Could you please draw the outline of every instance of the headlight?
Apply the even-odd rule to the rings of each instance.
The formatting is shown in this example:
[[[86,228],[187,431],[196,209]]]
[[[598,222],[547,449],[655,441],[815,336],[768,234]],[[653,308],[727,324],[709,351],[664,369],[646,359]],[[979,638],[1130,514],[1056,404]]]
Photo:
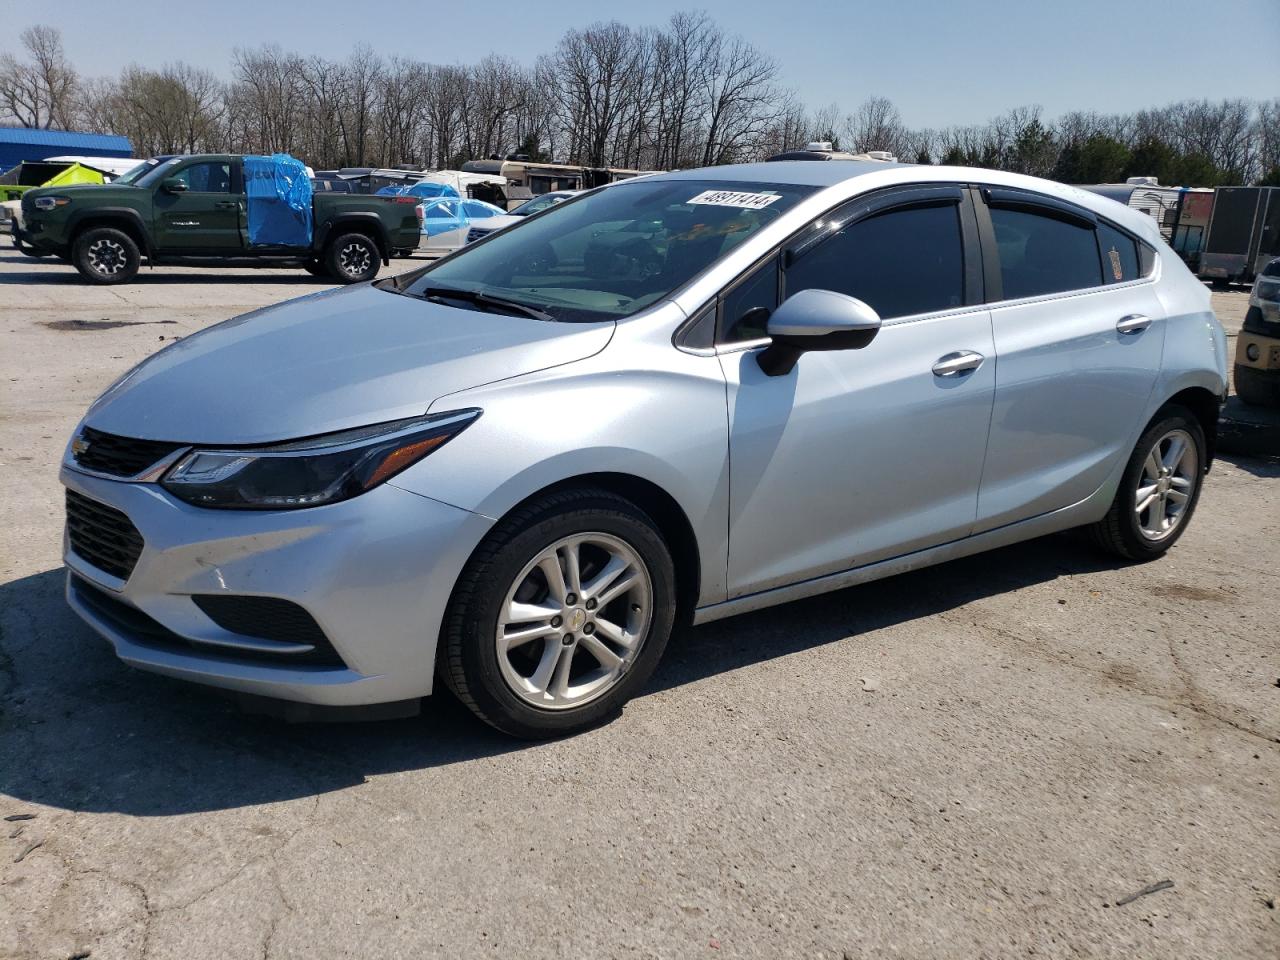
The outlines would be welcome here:
[[[1256,278],[1249,300],[1250,305],[1261,307],[1265,305],[1273,305],[1280,302],[1280,278],[1276,277],[1260,276]]]
[[[41,196],[34,199],[33,204],[34,208],[38,210],[45,211],[51,210],[57,207],[65,206],[71,202],[71,198],[64,196]]]
[[[424,417],[402,420],[267,447],[193,450],[176,463],[160,482],[170,493],[187,502],[203,507],[247,509],[294,509],[332,503],[354,497],[387,480],[435,450],[462,431],[480,415],[479,409],[468,409]]]

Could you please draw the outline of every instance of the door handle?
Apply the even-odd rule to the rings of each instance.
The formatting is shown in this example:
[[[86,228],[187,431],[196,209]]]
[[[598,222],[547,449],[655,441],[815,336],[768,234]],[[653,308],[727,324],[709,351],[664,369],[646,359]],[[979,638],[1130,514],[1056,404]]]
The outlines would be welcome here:
[[[978,369],[984,361],[984,356],[973,351],[964,351],[944,355],[931,367],[935,376],[952,378]]]
[[[1152,322],[1151,318],[1140,314],[1132,314],[1121,318],[1116,325],[1116,330],[1122,334],[1134,334],[1139,333],[1148,328]]]
[[[214,203],[215,209],[236,209],[240,205],[235,201],[220,201]]]

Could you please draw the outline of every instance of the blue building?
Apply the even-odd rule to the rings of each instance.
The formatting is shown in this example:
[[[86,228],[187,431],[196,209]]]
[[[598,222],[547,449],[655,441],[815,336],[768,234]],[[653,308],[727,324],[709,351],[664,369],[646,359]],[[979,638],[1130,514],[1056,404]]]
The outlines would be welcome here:
[[[70,155],[128,158],[132,156],[132,148],[127,138],[119,136],[15,127],[0,127],[0,171],[6,171],[22,161],[44,160],[48,157]]]

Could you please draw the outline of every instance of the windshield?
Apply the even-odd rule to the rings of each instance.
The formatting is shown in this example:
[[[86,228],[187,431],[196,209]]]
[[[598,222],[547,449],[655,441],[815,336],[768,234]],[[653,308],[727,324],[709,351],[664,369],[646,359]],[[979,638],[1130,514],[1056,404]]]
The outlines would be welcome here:
[[[112,183],[119,184],[133,184],[144,175],[161,162],[159,159],[148,159],[131,168],[124,174],[116,178]]]
[[[150,187],[166,177],[176,164],[182,157],[174,157],[157,164],[144,171],[134,180],[126,181],[141,187]],[[132,176],[139,168],[129,171],[126,177]]]
[[[547,194],[528,201],[511,211],[511,215],[522,216],[527,216],[570,199],[571,195],[563,194]]]
[[[409,296],[429,297],[443,288],[486,294],[535,308],[562,322],[608,321],[636,313],[684,285],[741,242],[767,225],[817,188],[806,186],[745,182],[653,179],[615,185],[566,200],[510,229],[498,232],[446,259],[399,279],[393,290]]]

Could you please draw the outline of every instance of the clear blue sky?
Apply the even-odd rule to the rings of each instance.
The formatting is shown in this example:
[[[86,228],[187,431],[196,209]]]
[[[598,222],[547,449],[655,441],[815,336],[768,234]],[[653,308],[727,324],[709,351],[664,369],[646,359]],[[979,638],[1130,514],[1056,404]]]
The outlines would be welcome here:
[[[384,55],[398,54],[436,63],[467,63],[494,51],[527,63],[552,48],[564,30],[602,18],[602,11],[630,11],[616,17],[633,26],[661,23],[675,9],[704,9],[728,31],[738,33],[779,59],[782,78],[812,110],[834,101],[848,111],[870,94],[893,99],[909,126],[934,126],[980,122],[1017,105],[1039,103],[1051,119],[1070,108],[1126,111],[1187,98],[1280,97],[1280,0],[1111,0],[971,0],[878,0],[719,0],[602,4],[585,0],[435,2],[362,3],[357,0],[306,0],[298,4],[269,0],[106,0],[56,0],[46,5],[17,0],[0,0],[6,48],[24,25],[41,22],[61,27],[69,56],[84,75],[114,74],[130,60],[150,67],[179,58],[225,75],[233,47],[275,43],[297,52],[338,58],[363,41]]]

